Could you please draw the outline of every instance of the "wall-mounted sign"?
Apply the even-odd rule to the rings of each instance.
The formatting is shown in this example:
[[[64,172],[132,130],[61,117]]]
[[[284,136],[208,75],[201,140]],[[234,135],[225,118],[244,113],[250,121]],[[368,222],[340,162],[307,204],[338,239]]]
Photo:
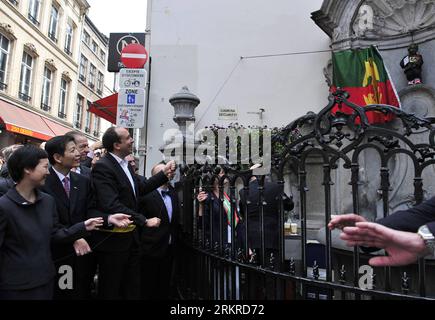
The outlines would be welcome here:
[[[238,120],[238,112],[236,107],[219,107],[218,110],[218,119],[221,120]]]

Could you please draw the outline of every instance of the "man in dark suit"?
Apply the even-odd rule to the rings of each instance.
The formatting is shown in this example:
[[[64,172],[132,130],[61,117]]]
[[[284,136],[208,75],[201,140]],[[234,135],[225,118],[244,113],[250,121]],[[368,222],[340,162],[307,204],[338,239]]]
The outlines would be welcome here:
[[[75,172],[88,178],[90,178],[91,172],[91,170],[89,166],[87,166],[88,159],[87,154],[90,152],[88,140],[84,134],[80,132],[76,131],[71,131],[65,134],[73,138],[78,150],[80,154],[80,161],[79,163],[74,169]]]
[[[142,299],[168,299],[172,296],[170,292],[174,259],[175,247],[179,231],[179,209],[178,198],[174,190],[168,182],[145,196],[140,198],[139,203],[139,210],[148,218],[156,217],[160,218],[161,222],[159,228],[141,228],[141,293]],[[158,164],[153,167],[152,172],[153,176],[157,174],[164,169],[165,164]]]
[[[92,209],[92,193],[90,180],[78,174],[70,171],[71,169],[79,164],[80,158],[80,154],[76,146],[73,138],[69,136],[58,136],[47,141],[45,148],[48,154],[48,158],[51,165],[49,169],[50,175],[47,176],[45,184],[42,188],[43,191],[51,195],[55,199],[60,223],[68,227],[87,219],[88,211]],[[92,269],[92,263],[93,259],[89,242],[89,238],[82,238],[75,241],[73,246],[69,244],[65,245],[59,244],[52,246],[53,257],[57,272],[54,295],[54,299],[86,299],[90,298],[90,288],[93,276]],[[60,288],[59,283],[59,278],[63,275],[59,273],[60,267],[65,265],[71,266],[73,270],[73,288]]]
[[[264,193],[263,194],[264,200],[263,213],[264,211],[264,230],[266,259],[273,252],[276,258],[279,245],[279,232],[280,228],[279,223],[279,216],[278,197],[280,196],[281,188],[277,183],[264,181]],[[259,197],[259,182],[255,176],[251,178],[249,185],[249,192],[246,199],[243,188],[239,193],[240,197],[240,214],[245,215],[245,208],[247,205],[248,223],[248,245],[251,250],[255,249],[260,259],[261,237],[260,210]],[[284,210],[292,210],[294,206],[292,199],[285,195],[284,206]]]
[[[131,167],[124,158],[132,152],[133,139],[125,128],[117,127],[110,127],[103,136],[103,145],[108,153],[96,163],[91,175],[96,197],[97,208],[102,212],[106,224],[103,230],[95,232],[94,241],[100,244],[96,250],[99,267],[98,289],[100,298],[107,299],[140,299],[140,266],[139,235],[136,227],[154,228],[159,226],[161,220],[156,217],[148,219],[138,212],[137,201],[139,194],[139,186]],[[173,176],[175,169],[175,162],[171,161],[165,166],[163,170],[152,177],[143,184],[141,189],[144,194],[152,191],[165,183]],[[112,228],[108,223],[112,214],[121,212],[129,216],[130,220],[123,221],[124,228]]]

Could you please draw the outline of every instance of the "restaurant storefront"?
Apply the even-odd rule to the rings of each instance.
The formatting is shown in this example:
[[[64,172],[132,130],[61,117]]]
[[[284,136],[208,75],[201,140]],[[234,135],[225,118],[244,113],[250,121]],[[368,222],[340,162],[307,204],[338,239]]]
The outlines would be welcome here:
[[[44,141],[48,140],[55,136],[64,134],[73,129],[69,127],[56,122],[53,120],[11,103],[4,100],[0,99],[0,149],[6,146],[14,144],[31,144],[38,145]]]

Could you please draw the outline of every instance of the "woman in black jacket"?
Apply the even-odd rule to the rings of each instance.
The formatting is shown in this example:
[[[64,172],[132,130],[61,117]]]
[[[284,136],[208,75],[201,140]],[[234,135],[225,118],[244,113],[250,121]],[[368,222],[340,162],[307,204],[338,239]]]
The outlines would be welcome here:
[[[221,200],[219,197],[219,179],[225,175],[225,172],[222,168],[217,177],[214,177],[212,185],[212,190],[205,191],[201,189],[197,197],[199,204],[198,220],[199,228],[202,229],[203,218],[204,219],[205,233],[205,239],[209,241],[209,245],[213,248],[221,243],[221,219],[223,224],[222,229],[223,233],[223,237],[222,241],[224,248],[231,243],[231,216],[233,216],[235,228],[235,244],[236,250],[240,248],[243,249],[244,237],[244,226],[237,211],[233,214],[231,212],[231,207],[229,195],[224,190],[223,194],[222,209],[223,216],[220,216],[221,208]],[[227,182],[225,180],[224,187],[227,187]],[[210,229],[212,229],[212,235],[210,238]],[[211,216],[212,223],[210,220]]]
[[[6,193],[0,200],[0,299],[28,300],[33,299],[51,299],[53,292],[53,281],[55,270],[51,255],[50,245],[52,241],[72,243],[76,240],[85,236],[90,231],[102,225],[103,218],[93,218],[66,228],[58,224],[57,212],[54,199],[49,195],[36,189],[44,184],[48,172],[48,157],[44,150],[29,145],[21,148],[14,152],[8,161],[9,174],[17,184]]]

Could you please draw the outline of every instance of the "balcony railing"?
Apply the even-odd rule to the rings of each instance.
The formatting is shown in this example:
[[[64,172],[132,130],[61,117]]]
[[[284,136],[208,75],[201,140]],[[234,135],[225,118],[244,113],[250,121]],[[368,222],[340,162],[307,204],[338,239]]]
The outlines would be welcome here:
[[[28,15],[28,19],[34,24],[37,26],[41,25],[40,24],[40,22],[34,17],[29,13]]]
[[[80,74],[79,77],[80,80],[84,82],[86,81],[86,77],[85,76]]]
[[[58,117],[62,119],[66,119],[67,115],[64,113],[60,111],[58,113]]]
[[[6,84],[2,82],[0,82],[0,90],[2,90],[2,91],[7,89],[7,84]]]
[[[48,35],[48,36],[53,42],[57,43],[58,39],[56,37],[55,33],[53,33],[49,32]]]
[[[19,2],[18,4],[18,1],[14,0],[9,0],[9,2],[16,6],[18,6]]]
[[[31,100],[31,96],[29,96],[24,93],[20,92],[19,94],[19,98],[24,101],[26,102],[30,102]]]
[[[76,128],[80,129],[81,127],[81,123],[78,121],[74,122],[75,129]]]
[[[99,131],[95,131],[94,129],[93,134],[96,138],[97,137],[99,136]]]
[[[51,107],[49,105],[42,103],[41,102],[41,106],[40,106],[42,110],[47,111],[47,112],[51,110]]]
[[[88,86],[92,89],[96,88],[94,87],[96,86],[92,83],[89,83]]]
[[[103,93],[101,89],[97,89],[97,93],[98,95],[102,95],[102,93]]]

